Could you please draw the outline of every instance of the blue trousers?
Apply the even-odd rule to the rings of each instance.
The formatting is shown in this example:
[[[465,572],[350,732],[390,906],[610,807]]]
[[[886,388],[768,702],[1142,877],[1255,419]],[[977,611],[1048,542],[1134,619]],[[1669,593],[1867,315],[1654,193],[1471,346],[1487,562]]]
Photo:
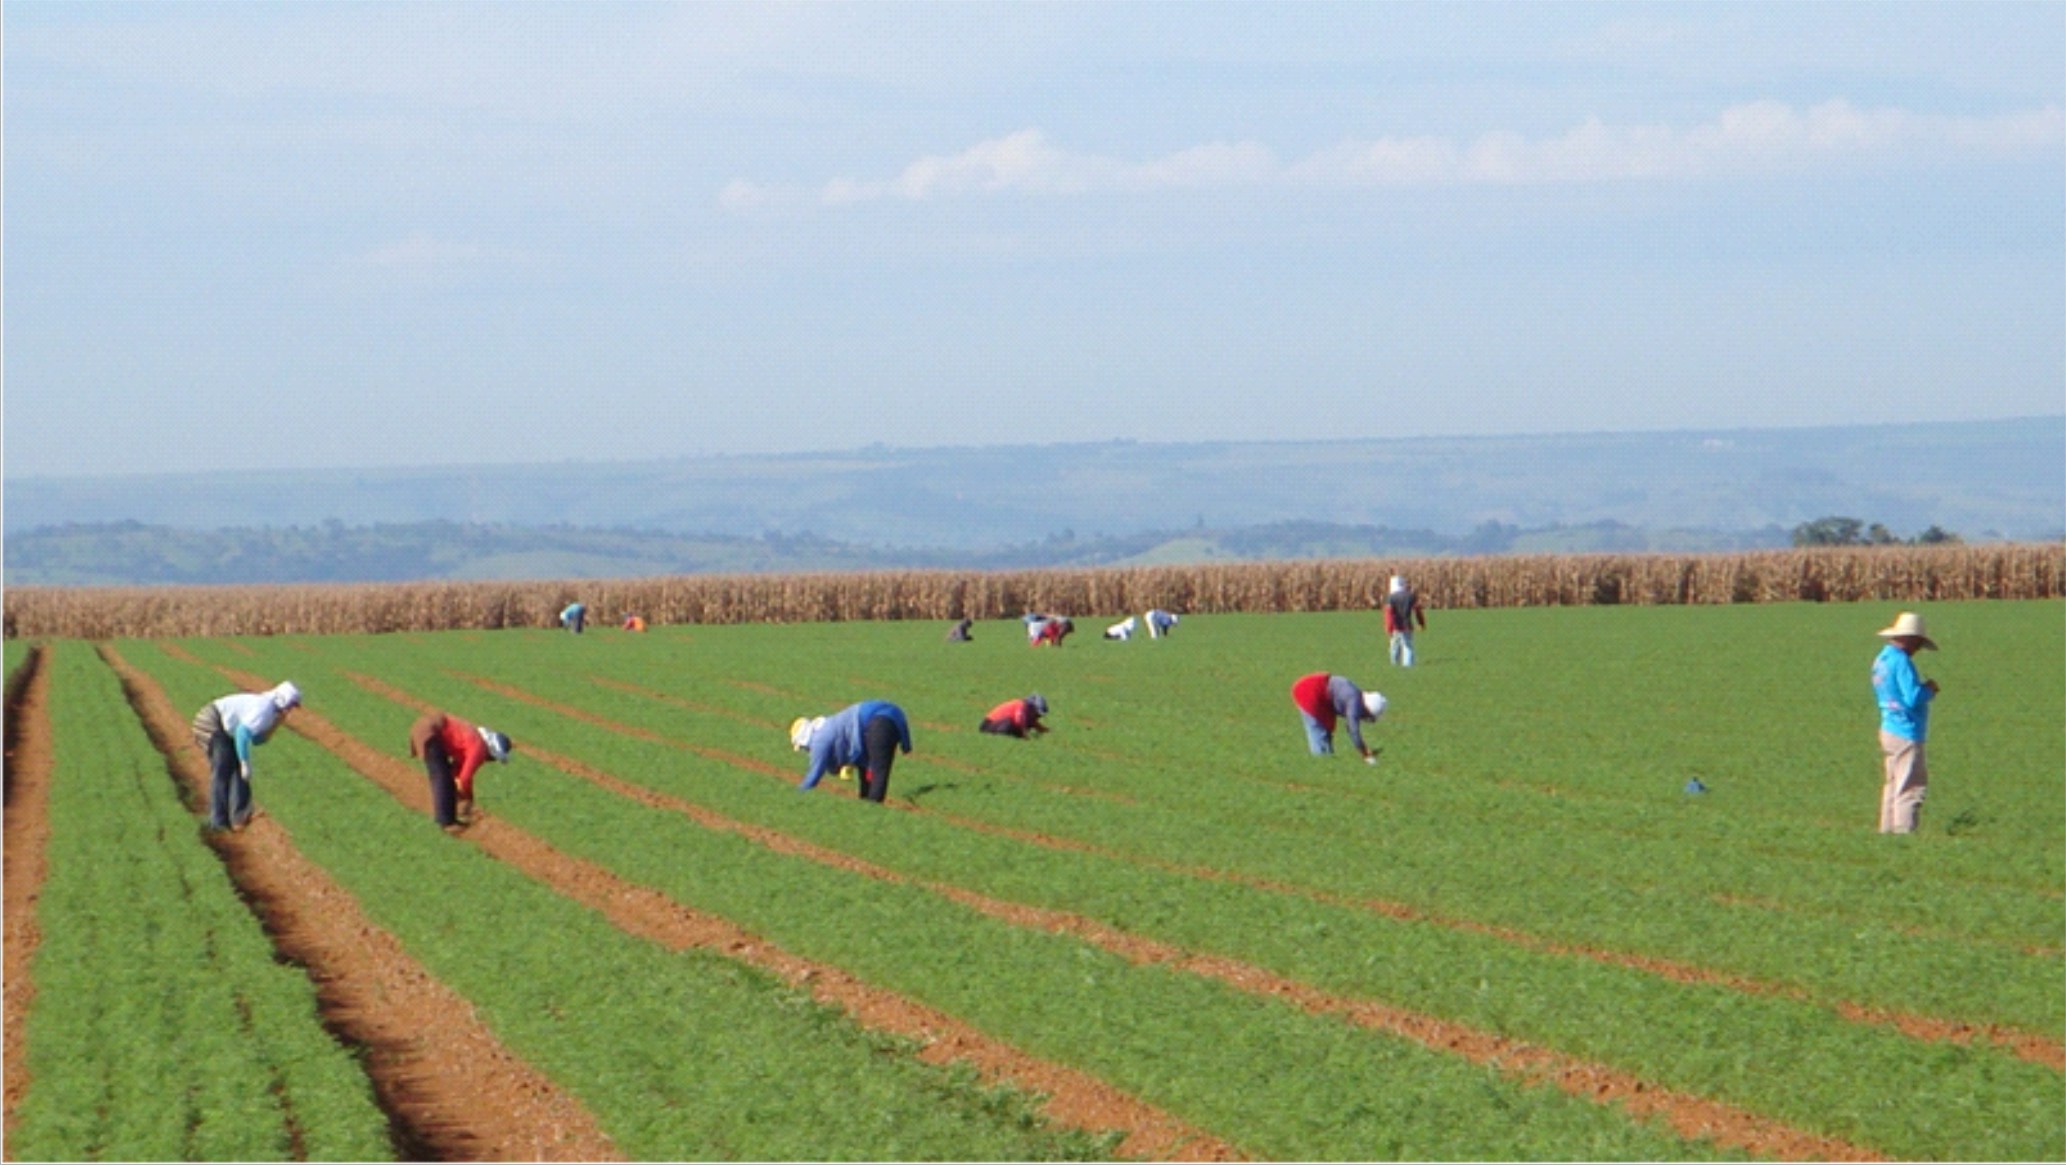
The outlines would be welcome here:
[[[1300,715],[1303,722],[1310,751],[1314,755],[1332,755],[1334,750],[1332,744],[1332,732],[1324,727],[1311,715],[1301,710]]]
[[[252,800],[250,783],[243,775],[232,738],[225,732],[219,729],[210,736],[208,752],[211,770],[210,806],[209,825],[216,829],[227,829],[234,825],[242,826],[250,817]]]

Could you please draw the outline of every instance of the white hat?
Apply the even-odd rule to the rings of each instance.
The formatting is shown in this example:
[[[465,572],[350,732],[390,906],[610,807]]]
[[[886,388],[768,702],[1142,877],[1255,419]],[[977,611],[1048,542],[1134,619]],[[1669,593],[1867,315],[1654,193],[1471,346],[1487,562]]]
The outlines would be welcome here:
[[[1912,638],[1920,640],[1922,648],[1937,650],[1935,642],[1928,637],[1922,616],[1913,612],[1901,612],[1890,627],[1883,629],[1877,633],[1879,637],[1887,639]]]
[[[1403,576],[1399,575],[1395,575],[1390,577],[1390,592],[1398,592],[1404,590],[1406,586]]]
[[[1373,721],[1380,719],[1388,705],[1385,697],[1380,693],[1373,691],[1363,693],[1363,702],[1369,719]]]
[[[492,759],[498,762],[507,762],[512,748],[512,743],[506,735],[485,727],[477,727],[477,731],[482,738]]]
[[[282,711],[301,705],[301,694],[297,686],[290,681],[284,681],[275,687],[270,694],[274,706]]]
[[[798,716],[791,724],[789,734],[794,750],[801,751],[808,749],[816,732],[824,723],[824,717],[811,718]]]

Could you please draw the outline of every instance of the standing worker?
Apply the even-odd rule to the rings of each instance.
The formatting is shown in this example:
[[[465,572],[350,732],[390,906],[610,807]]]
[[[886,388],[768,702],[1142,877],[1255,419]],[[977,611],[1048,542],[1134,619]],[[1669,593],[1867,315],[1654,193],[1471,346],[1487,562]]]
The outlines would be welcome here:
[[[1922,680],[1912,659],[1919,649],[1937,650],[1937,645],[1927,636],[1921,615],[1902,611],[1891,626],[1876,633],[1888,642],[1876,657],[1872,670],[1872,684],[1881,715],[1879,737],[1883,757],[1884,779],[1879,822],[1880,833],[1909,834],[1915,829],[1926,792],[1928,777],[1924,749],[1930,707],[1940,688],[1935,680]]]
[[[1406,584],[1403,576],[1394,575],[1390,580],[1390,589],[1383,602],[1385,626],[1389,639],[1389,659],[1394,665],[1412,667],[1414,662],[1413,635],[1416,623],[1420,629],[1425,629],[1425,616],[1419,596]]]
[[[1006,701],[988,712],[978,728],[982,733],[1003,735],[1026,739],[1037,733],[1044,733],[1050,729],[1040,721],[1049,711],[1047,700],[1037,692],[1024,698]]]
[[[252,745],[265,743],[290,710],[301,705],[300,690],[291,682],[283,682],[266,693],[234,693],[207,703],[194,717],[191,727],[194,740],[208,758],[211,770],[209,828],[216,830],[242,829],[254,815],[250,782]]]
[[[1333,732],[1338,719],[1346,722],[1350,738],[1367,764],[1376,764],[1376,753],[1366,745],[1360,730],[1362,721],[1377,722],[1388,704],[1380,693],[1363,691],[1348,678],[1323,672],[1304,676],[1292,686],[1291,696],[1301,715],[1312,755],[1331,755],[1333,751]]]
[[[1160,608],[1155,608],[1146,612],[1143,618],[1152,639],[1157,639],[1168,636],[1179,621],[1179,616]]]
[[[582,634],[585,624],[586,608],[584,604],[577,601],[570,604],[559,613],[559,623],[576,634]]]
[[[416,720],[409,733],[410,755],[423,759],[430,787],[434,821],[448,831],[470,824],[474,807],[473,780],[478,769],[489,760],[508,763],[512,745],[508,736],[435,711]]]
[[[897,750],[909,755],[913,743],[904,710],[891,702],[872,700],[851,705],[827,717],[798,717],[789,728],[793,749],[810,752],[811,763],[798,791],[811,791],[826,773],[858,765],[861,770],[861,799],[882,803]]]

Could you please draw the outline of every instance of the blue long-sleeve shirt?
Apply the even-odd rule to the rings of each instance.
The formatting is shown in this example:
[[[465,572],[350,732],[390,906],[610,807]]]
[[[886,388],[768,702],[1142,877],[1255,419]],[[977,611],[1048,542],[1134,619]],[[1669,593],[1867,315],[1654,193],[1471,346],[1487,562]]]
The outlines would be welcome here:
[[[805,790],[813,789],[826,773],[848,765],[860,765],[865,758],[864,729],[869,722],[879,717],[888,717],[896,725],[901,752],[908,754],[912,751],[912,739],[905,713],[895,704],[879,700],[871,700],[855,704],[829,716],[813,735],[810,750],[810,767],[799,788]]]
[[[1910,655],[1899,646],[1889,643],[1876,657],[1872,670],[1872,683],[1881,714],[1881,730],[1891,735],[1921,744],[1925,741],[1930,703],[1935,693],[1924,685]]]

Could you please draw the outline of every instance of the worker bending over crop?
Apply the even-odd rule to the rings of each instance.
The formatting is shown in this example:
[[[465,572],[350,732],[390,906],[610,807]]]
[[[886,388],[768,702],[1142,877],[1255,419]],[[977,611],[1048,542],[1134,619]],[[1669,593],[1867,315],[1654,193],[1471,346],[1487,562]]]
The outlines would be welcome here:
[[[265,742],[290,711],[301,704],[301,694],[293,682],[283,682],[264,693],[234,693],[212,701],[202,707],[191,722],[192,737],[208,759],[211,771],[209,827],[216,830],[242,829],[253,815],[251,784],[251,747]]]
[[[1366,763],[1376,764],[1376,753],[1365,744],[1359,725],[1364,721],[1375,723],[1382,715],[1387,705],[1385,698],[1377,692],[1365,692],[1347,678],[1322,672],[1303,676],[1292,686],[1291,696],[1301,715],[1311,753],[1315,755],[1331,755],[1333,751],[1333,732],[1338,720],[1346,723],[1349,735]]]
[[[884,799],[896,752],[911,753],[912,739],[906,715],[900,707],[887,701],[871,700],[851,705],[829,716],[796,718],[789,730],[793,749],[810,753],[810,765],[798,791],[811,791],[825,774],[858,764],[861,776],[860,798],[880,804]]]
[[[1049,712],[1048,703],[1042,695],[1035,693],[1024,698],[1006,701],[989,711],[979,726],[979,731],[989,734],[1005,735],[1023,739],[1049,730],[1040,720]]]
[[[419,718],[409,732],[410,755],[423,759],[429,783],[434,819],[438,825],[451,831],[471,823],[474,807],[473,781],[478,769],[489,760],[507,763],[513,745],[506,735],[438,711]]]

